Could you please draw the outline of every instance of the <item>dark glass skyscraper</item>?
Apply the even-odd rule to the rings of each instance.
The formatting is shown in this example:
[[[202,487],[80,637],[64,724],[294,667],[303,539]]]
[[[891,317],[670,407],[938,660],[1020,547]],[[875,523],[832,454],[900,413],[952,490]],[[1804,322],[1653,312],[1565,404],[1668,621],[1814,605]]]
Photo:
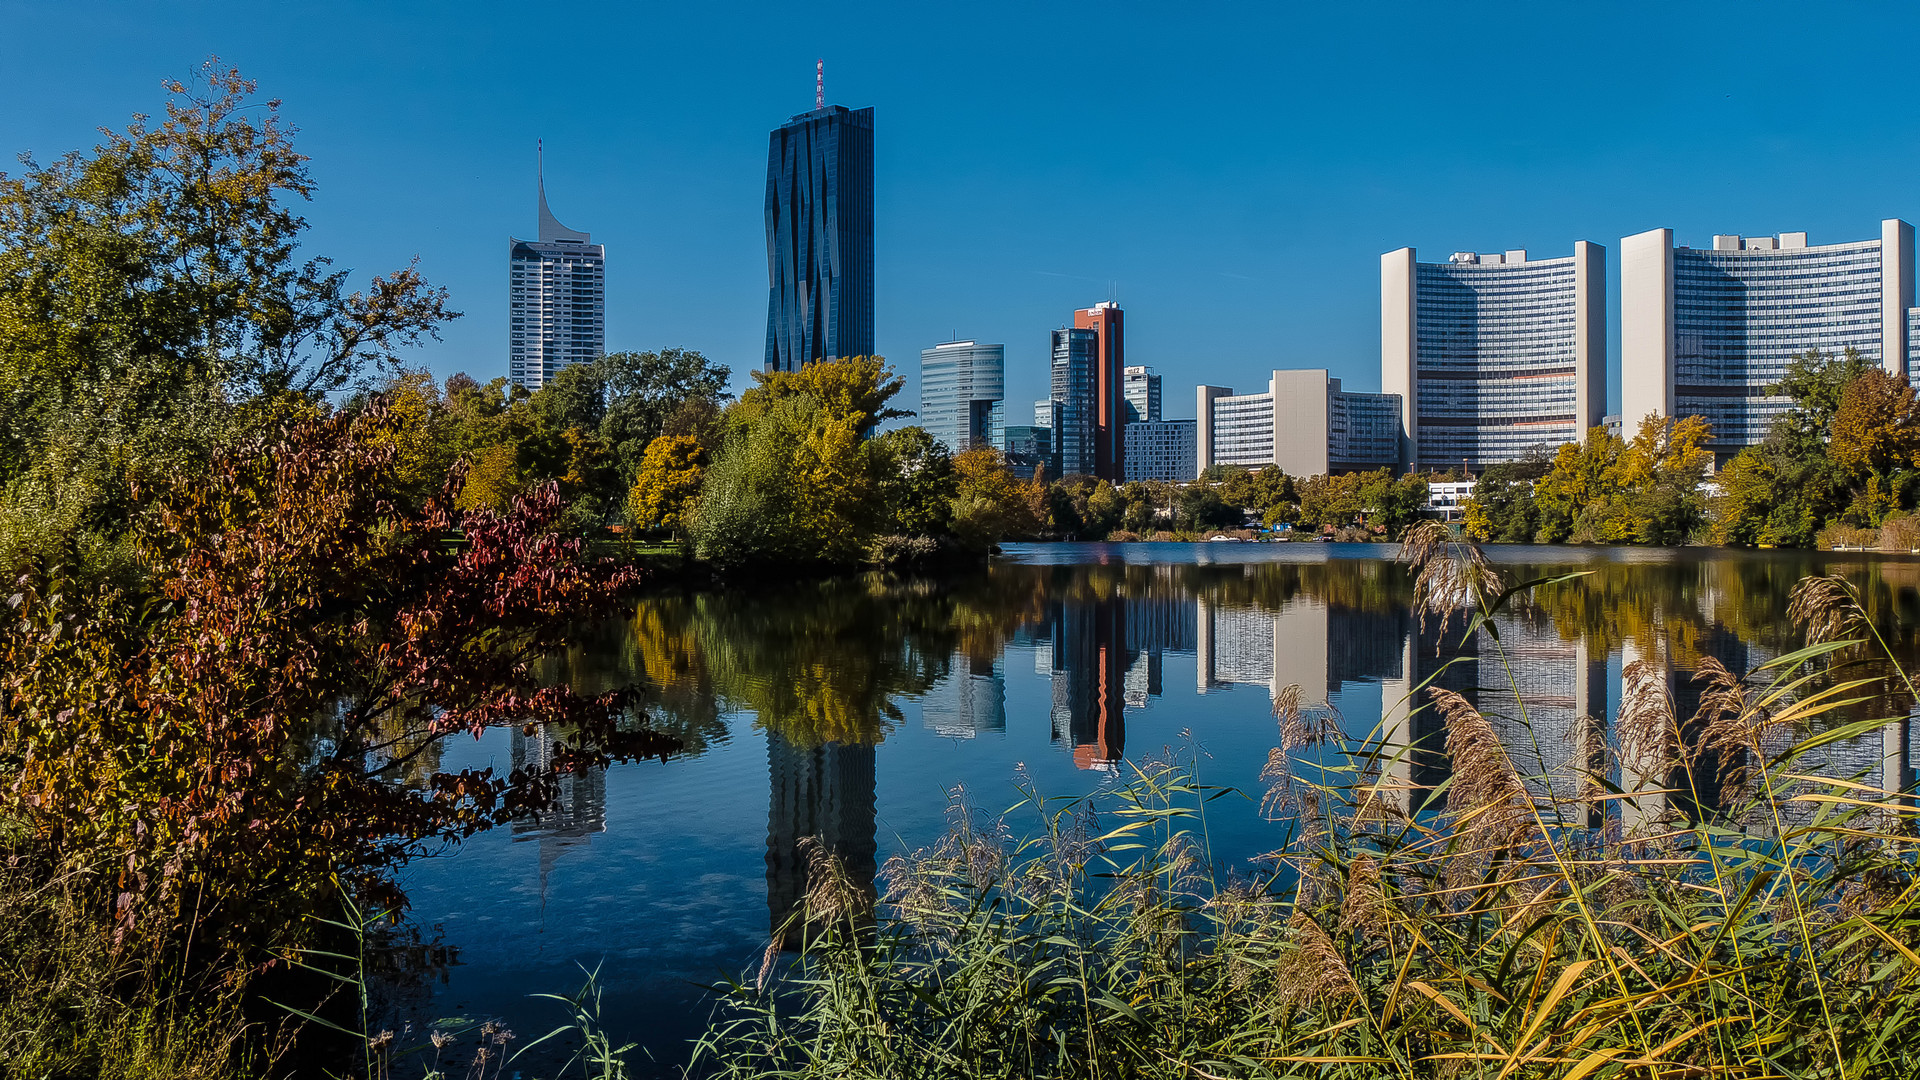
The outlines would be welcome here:
[[[873,174],[873,110],[825,106],[794,117],[771,133],[765,206],[770,290],[765,366],[768,371],[792,371],[811,361],[872,354],[874,347]]]

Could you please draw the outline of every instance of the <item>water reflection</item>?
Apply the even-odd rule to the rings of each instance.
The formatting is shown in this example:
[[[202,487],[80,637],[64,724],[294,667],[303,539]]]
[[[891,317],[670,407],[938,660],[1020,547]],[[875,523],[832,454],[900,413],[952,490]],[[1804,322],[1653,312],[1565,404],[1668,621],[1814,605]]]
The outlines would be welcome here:
[[[1000,791],[1020,764],[1051,794],[1078,794],[1125,774],[1125,761],[1156,753],[1188,730],[1210,756],[1211,781],[1256,790],[1268,750],[1279,741],[1272,710],[1287,686],[1355,737],[1383,732],[1391,749],[1393,784],[1413,811],[1435,809],[1448,774],[1440,719],[1414,691],[1425,682],[1455,690],[1486,713],[1542,801],[1581,793],[1596,770],[1625,790],[1673,792],[1588,818],[1591,825],[1634,829],[1666,812],[1711,813],[1716,791],[1702,775],[1644,775],[1665,748],[1621,746],[1617,702],[1630,669],[1669,693],[1684,718],[1699,704],[1697,674],[1709,656],[1742,675],[1799,646],[1786,621],[1787,593],[1802,576],[1837,568],[1861,586],[1871,616],[1909,665],[1916,662],[1920,562],[1773,553],[1528,551],[1501,570],[1516,582],[1584,570],[1587,576],[1538,589],[1532,606],[1463,641],[1458,619],[1446,628],[1410,616],[1411,583],[1383,549],[1336,545],[1048,546],[1014,550],[985,574],[943,583],[872,577],[728,593],[669,593],[639,603],[630,620],[595,630],[555,663],[557,674],[591,691],[639,682],[647,688],[647,725],[676,735],[688,749],[665,766],[625,767],[565,779],[559,813],[514,828],[510,844],[471,843],[459,860],[495,859],[504,871],[473,863],[413,893],[422,922],[446,921],[450,942],[503,986],[563,991],[574,961],[590,967],[610,950],[628,950],[631,1000],[643,1016],[683,1007],[692,1026],[705,1014],[687,996],[721,968],[750,962],[809,886],[808,837],[839,858],[860,885],[870,890],[883,851],[932,841],[951,786]],[[1911,789],[1918,763],[1910,719],[1823,748],[1821,768],[1869,783]],[[504,944],[495,960],[482,959],[499,926],[491,907],[523,892],[538,903],[539,948],[576,928],[544,917],[550,903],[578,928],[577,940],[541,953],[555,968],[529,973]],[[1257,804],[1222,801],[1209,831],[1227,863],[1274,847]],[[545,733],[501,735],[494,751],[525,768],[551,760],[554,745]],[[1830,722],[1867,716],[1909,716],[1904,685],[1886,685],[1876,700]]]

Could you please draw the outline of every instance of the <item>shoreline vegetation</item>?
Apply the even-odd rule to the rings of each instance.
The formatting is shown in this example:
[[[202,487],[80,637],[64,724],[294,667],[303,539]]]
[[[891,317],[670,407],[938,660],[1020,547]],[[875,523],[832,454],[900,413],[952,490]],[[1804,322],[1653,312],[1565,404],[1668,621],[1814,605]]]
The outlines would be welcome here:
[[[1185,487],[1017,479],[993,450],[948,455],[917,427],[881,431],[901,384],[875,356],[767,375],[729,402],[726,371],[693,352],[621,353],[567,371],[539,393],[407,372],[400,356],[459,314],[412,266],[357,284],[323,259],[297,259],[314,182],[276,103],[217,61],[99,146],[0,177],[0,919],[0,1059],[12,1075],[93,1078],[504,1075],[516,1039],[493,1021],[401,1035],[376,1029],[375,967],[411,949],[394,871],[411,858],[551,807],[570,773],[680,752],[683,737],[654,727],[637,686],[586,694],[551,678],[549,661],[648,583],[631,563],[598,557],[588,539],[611,522],[639,526],[720,573],[976,562],[1004,539],[1239,529],[1249,507],[1275,522],[1403,537],[1418,617],[1495,637],[1487,618],[1552,583],[1510,583],[1421,512],[1426,480],[1379,473],[1303,478],[1234,470]],[[891,864],[878,905],[822,856],[798,935],[807,947],[731,989],[699,1066],[732,1075],[1192,1075],[1875,1076],[1920,1053],[1910,1011],[1920,964],[1912,795],[1795,771],[1808,749],[1911,710],[1915,691],[1845,580],[1808,578],[1790,610],[1811,644],[1745,680],[1711,669],[1701,712],[1676,718],[1667,688],[1638,668],[1615,740],[1589,748],[1572,789],[1515,769],[1486,717],[1527,703],[1427,689],[1359,741],[1283,702],[1266,796],[1281,834],[1264,867],[1215,867],[1203,841],[1207,788],[1187,764],[1143,764],[1114,806],[1033,802],[1033,840],[961,813],[946,844]],[[1719,474],[1733,542],[1796,542],[1838,524],[1887,531],[1913,502],[1912,425],[1863,422],[1913,399],[1844,359],[1815,361],[1779,440]],[[1571,538],[1691,538],[1703,450],[1684,420],[1623,443],[1564,449],[1522,500]],[[511,770],[441,770],[441,748],[503,727],[556,733],[552,758]],[[564,1005],[592,1076],[627,1076],[627,1052],[600,1025],[592,980]],[[1444,745],[1408,744],[1405,713],[1442,718]],[[1394,778],[1444,752],[1453,778],[1427,787]],[[1582,488],[1551,483],[1562,456]]]

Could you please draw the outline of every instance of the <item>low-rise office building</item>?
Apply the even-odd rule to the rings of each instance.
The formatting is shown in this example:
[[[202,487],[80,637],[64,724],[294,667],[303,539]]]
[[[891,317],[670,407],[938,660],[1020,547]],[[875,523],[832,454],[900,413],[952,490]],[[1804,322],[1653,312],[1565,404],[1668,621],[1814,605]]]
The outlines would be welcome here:
[[[1129,422],[1125,427],[1125,480],[1130,481],[1155,480],[1182,483],[1193,480],[1197,476],[1196,421],[1188,419]]]
[[[1196,473],[1214,465],[1235,465],[1256,468],[1275,464],[1290,475],[1303,476],[1392,467],[1399,461],[1402,404],[1398,394],[1347,392],[1322,369],[1273,371],[1265,393],[1239,395],[1224,387],[1200,385],[1196,392]]]
[[[1673,229],[1653,229],[1621,241],[1622,424],[1630,438],[1647,415],[1705,417],[1714,432],[1708,445],[1721,459],[1759,441],[1791,401],[1765,392],[1784,375],[1794,356],[1816,348],[1836,356],[1850,347],[1895,375],[1911,373],[1920,312],[1915,311],[1914,230],[1906,221],[1887,218],[1877,238],[1813,246],[1805,232],[1785,232],[1767,238],[1716,234],[1709,249],[1675,246]]]

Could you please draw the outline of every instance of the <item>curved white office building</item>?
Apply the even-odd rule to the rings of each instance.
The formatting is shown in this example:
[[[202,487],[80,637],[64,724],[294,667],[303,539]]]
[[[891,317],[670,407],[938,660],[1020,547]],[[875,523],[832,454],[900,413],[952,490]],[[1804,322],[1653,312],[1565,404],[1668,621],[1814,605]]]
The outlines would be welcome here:
[[[1625,436],[1632,437],[1645,415],[1705,417],[1714,429],[1710,446],[1722,457],[1763,440],[1772,422],[1791,402],[1764,392],[1784,375],[1793,357],[1814,348],[1837,355],[1850,347],[1895,374],[1909,374],[1911,331],[1915,327],[1913,226],[1900,219],[1886,219],[1879,238],[1815,246],[1802,231],[1767,237],[1714,235],[1711,249],[1675,246],[1673,229],[1661,228],[1624,238],[1621,247],[1622,422]]]
[[[969,340],[942,343],[922,351],[919,422],[931,435],[955,454],[980,446],[998,446],[1003,419],[1001,404],[1004,394],[1004,344],[981,344]]]
[[[1524,457],[1529,451],[1583,438],[1587,429],[1601,422],[1605,401],[1605,248],[1580,240],[1570,258],[1530,259],[1524,250],[1489,253],[1459,252],[1444,263],[1420,263],[1410,246],[1381,256],[1382,391],[1402,397],[1402,457],[1411,467],[1447,467],[1463,463],[1475,470]]]

